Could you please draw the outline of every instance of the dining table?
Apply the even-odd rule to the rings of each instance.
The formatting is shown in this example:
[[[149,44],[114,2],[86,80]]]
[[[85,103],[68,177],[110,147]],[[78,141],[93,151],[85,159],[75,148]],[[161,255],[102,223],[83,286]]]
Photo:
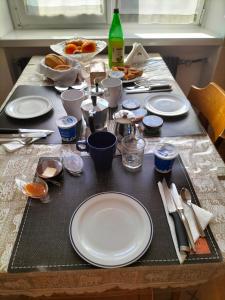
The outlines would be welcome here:
[[[76,147],[75,143],[62,143],[56,126],[55,129],[55,137],[49,137],[48,142],[38,141],[12,152],[7,152],[4,147],[0,145],[0,268],[0,296],[16,295],[37,296],[49,296],[53,294],[84,295],[96,293],[100,294],[115,289],[129,292],[151,288],[186,288],[200,285],[225,274],[225,183],[225,165],[208,135],[199,125],[194,110],[190,107],[188,123],[179,119],[175,126],[171,120],[165,122],[168,126],[163,129],[161,136],[144,135],[146,144],[145,151],[146,159],[150,161],[155,148],[160,143],[170,143],[176,147],[186,173],[190,180],[201,207],[213,213],[213,218],[210,224],[210,229],[220,252],[220,259],[208,261],[201,260],[180,264],[178,260],[164,261],[163,256],[153,263],[144,259],[130,265],[119,268],[104,268],[94,267],[81,260],[80,266],[75,268],[72,263],[67,269],[62,265],[44,265],[38,264],[34,267],[23,267],[18,258],[18,267],[13,269],[13,260],[12,255],[18,246],[18,234],[21,230],[21,225],[28,212],[27,203],[28,199],[16,188],[15,177],[22,175],[35,175],[37,165],[40,158],[45,157],[59,157],[72,153],[77,153],[87,160],[89,156],[86,152],[80,154]],[[43,56],[33,56],[25,68],[1,107],[0,112],[3,113],[6,106],[19,89],[25,86],[30,94],[32,90],[52,87],[53,83],[39,73],[38,67]],[[149,53],[149,64],[145,71],[152,80],[163,80],[170,83],[174,93],[186,98],[178,82],[174,79],[162,58],[159,54]],[[35,231],[26,231],[35,236],[28,240],[35,241],[37,247],[45,247],[42,238],[51,240],[50,236],[42,236],[38,234],[38,228],[35,227]],[[55,119],[66,114],[62,105],[53,110]],[[55,218],[51,223],[56,232],[53,236],[57,236],[57,231],[63,222]],[[165,248],[157,250],[163,253],[167,251],[166,246],[159,238],[158,244]],[[59,190],[56,197],[61,197],[61,204],[63,208],[65,200]],[[96,60],[107,61],[107,57],[103,55],[97,55]],[[154,228],[153,240],[160,223],[156,221]],[[115,124],[110,119],[108,130],[113,130]],[[161,216],[154,216],[156,211],[149,211],[155,221]],[[76,185],[76,177],[70,179],[71,186]],[[51,251],[45,248],[46,256],[51,256]],[[192,132],[193,123],[197,125],[197,130]],[[35,265],[35,248],[32,261]],[[63,244],[59,244],[58,248],[62,249],[63,254]],[[38,206],[36,214],[41,214]],[[78,198],[80,194],[73,189]],[[24,122],[22,126],[26,128],[26,120]],[[44,208],[50,204],[41,204]],[[71,255],[76,253],[73,249]],[[12,124],[14,129],[17,124]],[[146,93],[140,97],[146,97]],[[133,99],[138,95],[132,95]],[[31,218],[29,224],[33,223]],[[69,239],[69,234],[65,237]],[[35,215],[33,207],[33,216]]]

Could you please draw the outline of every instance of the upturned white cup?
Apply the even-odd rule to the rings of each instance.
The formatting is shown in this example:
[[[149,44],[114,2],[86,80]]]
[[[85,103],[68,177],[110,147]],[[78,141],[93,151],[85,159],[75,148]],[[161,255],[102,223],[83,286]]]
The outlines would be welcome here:
[[[105,99],[107,99],[109,103],[109,107],[113,108],[118,106],[118,103],[122,96],[122,82],[120,79],[116,78],[107,78],[101,81],[101,82],[104,89],[104,95]]]
[[[62,93],[61,96],[62,103],[67,114],[73,116],[79,121],[81,120],[82,116],[82,112],[80,107],[83,100],[84,100],[85,96],[84,92],[80,90],[72,89],[71,90],[67,90]]]

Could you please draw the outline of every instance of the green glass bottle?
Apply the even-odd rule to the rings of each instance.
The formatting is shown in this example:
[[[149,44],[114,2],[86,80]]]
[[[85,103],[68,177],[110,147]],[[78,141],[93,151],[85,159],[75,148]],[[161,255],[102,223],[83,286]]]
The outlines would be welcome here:
[[[115,7],[114,11],[112,23],[109,31],[108,44],[108,51],[109,67],[116,66],[123,66],[124,62],[124,43],[123,32],[120,20],[119,9]]]

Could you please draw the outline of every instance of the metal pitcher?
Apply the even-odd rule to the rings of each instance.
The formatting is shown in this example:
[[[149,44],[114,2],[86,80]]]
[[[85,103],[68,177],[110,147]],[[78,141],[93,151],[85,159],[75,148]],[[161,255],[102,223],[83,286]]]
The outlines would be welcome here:
[[[83,101],[81,105],[81,109],[85,120],[87,125],[90,129],[92,133],[96,131],[100,131],[105,129],[103,128],[106,128],[107,117],[108,109],[108,101],[95,95],[93,95],[88,99]]]
[[[134,123],[135,117],[134,113],[128,110],[121,110],[115,113],[114,112],[113,118],[116,124],[115,127],[115,135],[116,135],[119,142],[121,141],[124,136],[131,135],[135,135],[136,131],[136,128]]]

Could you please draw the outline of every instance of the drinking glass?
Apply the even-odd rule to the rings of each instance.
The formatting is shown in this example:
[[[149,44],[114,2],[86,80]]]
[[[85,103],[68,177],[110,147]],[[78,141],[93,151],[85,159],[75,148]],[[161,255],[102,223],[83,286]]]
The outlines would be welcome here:
[[[144,154],[144,149],[146,144],[144,139],[142,138],[137,137],[133,135],[128,135],[123,138],[121,142],[122,162],[125,168],[131,171],[134,171],[138,169],[142,166]]]

